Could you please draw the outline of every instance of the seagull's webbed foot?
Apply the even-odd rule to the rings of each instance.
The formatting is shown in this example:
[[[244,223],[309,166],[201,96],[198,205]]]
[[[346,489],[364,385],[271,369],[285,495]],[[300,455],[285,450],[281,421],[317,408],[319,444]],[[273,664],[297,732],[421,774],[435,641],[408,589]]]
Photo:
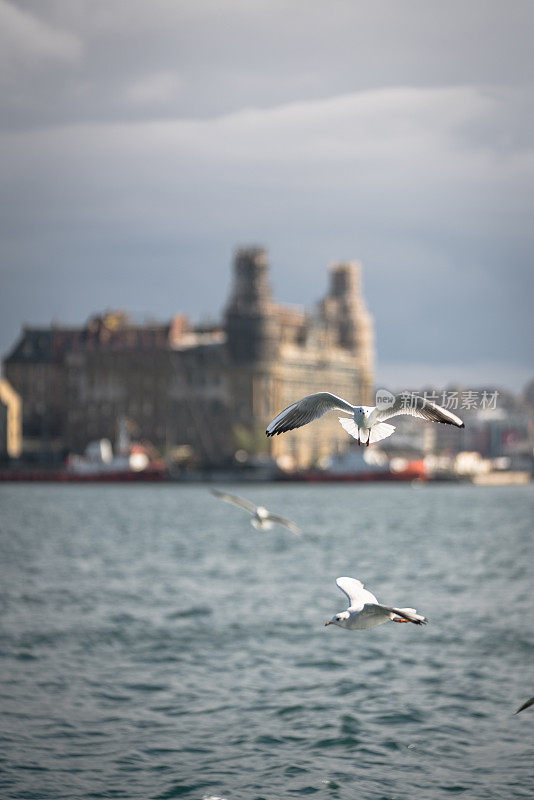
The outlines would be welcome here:
[[[401,618],[393,618],[392,620],[393,622],[402,623],[408,623],[408,620]]]

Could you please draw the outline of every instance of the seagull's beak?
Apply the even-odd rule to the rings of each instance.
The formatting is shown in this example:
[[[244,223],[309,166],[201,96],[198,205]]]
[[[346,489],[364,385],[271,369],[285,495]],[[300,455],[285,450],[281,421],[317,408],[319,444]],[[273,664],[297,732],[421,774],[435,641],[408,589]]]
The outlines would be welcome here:
[[[327,621],[325,624],[325,626],[327,626],[333,624],[331,621]]]

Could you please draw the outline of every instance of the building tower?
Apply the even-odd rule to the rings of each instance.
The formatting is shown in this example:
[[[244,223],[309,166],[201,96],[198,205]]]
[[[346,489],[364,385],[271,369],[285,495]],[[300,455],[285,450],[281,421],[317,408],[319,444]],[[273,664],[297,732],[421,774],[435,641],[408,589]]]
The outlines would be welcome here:
[[[225,323],[228,351],[231,361],[235,364],[250,364],[271,361],[277,357],[278,351],[279,332],[268,274],[268,262],[265,250],[259,247],[249,247],[236,250],[234,264],[233,285],[229,301],[225,313]]]
[[[373,320],[366,307],[361,290],[361,264],[357,261],[336,263],[331,267],[329,291],[327,296],[320,306],[320,310],[328,326],[335,329],[338,345],[354,353],[357,359],[360,381],[361,396],[356,399],[362,403],[372,403],[374,360],[374,333]]]

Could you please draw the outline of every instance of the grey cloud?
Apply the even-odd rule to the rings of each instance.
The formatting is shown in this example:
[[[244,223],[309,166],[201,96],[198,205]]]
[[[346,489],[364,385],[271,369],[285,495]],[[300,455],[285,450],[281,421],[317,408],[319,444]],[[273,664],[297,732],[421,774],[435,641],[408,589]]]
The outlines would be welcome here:
[[[127,100],[136,105],[145,107],[156,106],[162,103],[168,103],[177,97],[183,87],[183,82],[178,74],[172,71],[157,71],[144,76],[132,82],[126,89],[126,96]]]
[[[15,83],[26,78],[31,79],[46,63],[73,63],[79,59],[83,50],[81,39],[72,33],[50,25],[31,14],[20,9],[4,0],[0,0],[0,67],[2,75],[1,79],[3,83]]]
[[[48,259],[81,258],[72,248],[83,247],[82,265],[90,258],[107,266],[93,266],[91,276],[102,281],[101,305],[108,303],[109,282],[104,277],[111,269],[124,276],[142,275],[143,264],[160,264],[164,281],[171,268],[171,253],[183,254],[184,242],[195,243],[186,276],[207,264],[222,272],[198,299],[191,292],[186,305],[197,311],[219,311],[228,276],[225,270],[232,246],[243,239],[257,239],[294,253],[283,287],[286,300],[311,303],[321,294],[326,263],[336,257],[362,257],[366,266],[366,280],[371,306],[377,315],[380,349],[404,359],[416,348],[422,357],[432,358],[437,340],[446,348],[449,307],[463,311],[457,321],[458,359],[475,358],[482,343],[496,339],[492,347],[502,356],[522,345],[513,328],[497,335],[493,321],[511,302],[510,276],[519,284],[526,279],[528,247],[533,243],[527,229],[533,206],[527,202],[534,164],[527,151],[497,158],[490,151],[466,140],[459,146],[458,131],[478,118],[506,114],[506,94],[500,94],[500,102],[471,87],[453,89],[390,89],[262,110],[249,110],[210,120],[182,120],[127,124],[77,125],[4,137],[5,162],[3,170],[12,197],[3,238],[7,249],[11,237],[33,239],[37,251],[52,247]],[[520,296],[518,306],[510,310],[517,321],[527,311]],[[217,258],[205,241],[225,243]],[[468,310],[482,302],[486,313],[470,314]],[[32,255],[18,269],[32,271]],[[420,341],[417,330],[424,323],[427,335]],[[515,238],[520,230],[528,237],[523,244]],[[485,272],[489,268],[495,280],[487,283]],[[273,259],[274,277],[282,267]],[[417,323],[412,332],[406,322],[409,318]],[[20,175],[26,175],[27,185],[20,185]]]
[[[334,205],[337,218],[348,224],[356,214],[378,228],[387,217],[389,230],[425,228],[465,237],[501,235],[499,229],[485,229],[496,215],[510,232],[522,226],[533,205],[529,197],[534,165],[529,149],[499,154],[461,133],[481,116],[498,120],[508,114],[505,92],[499,95],[499,102],[471,87],[438,90],[405,88],[381,90],[263,110],[248,110],[209,120],[182,120],[100,125],[74,125],[2,137],[4,154],[3,173],[12,197],[10,215],[24,221],[70,211],[89,221],[94,213],[109,221],[143,223],[157,230],[200,232],[208,214],[215,229],[228,225],[236,208],[245,224],[258,215],[258,207],[248,203],[246,197],[255,192],[259,205],[283,192],[271,209],[264,207],[261,213],[277,217],[280,204],[323,218],[330,225]],[[184,207],[178,220],[175,212],[181,203]]]
[[[104,0],[21,0],[20,5],[38,21],[69,31],[83,42],[85,59],[76,69],[63,69],[51,83],[45,73],[19,86],[26,101],[6,104],[10,126],[49,124],[79,120],[132,120],[153,116],[210,117],[253,105],[262,108],[386,86],[442,86],[468,84],[492,86],[530,85],[533,77],[531,24],[532,8],[528,0],[518,0],[513,4],[475,0],[468,4],[454,0],[446,4],[427,0],[412,0],[408,9],[396,0],[378,0],[372,3],[352,0],[294,0],[290,3],[277,0],[212,2],[205,0],[108,2]],[[181,86],[180,93],[145,103],[131,104],[131,88],[164,73],[178,76]]]

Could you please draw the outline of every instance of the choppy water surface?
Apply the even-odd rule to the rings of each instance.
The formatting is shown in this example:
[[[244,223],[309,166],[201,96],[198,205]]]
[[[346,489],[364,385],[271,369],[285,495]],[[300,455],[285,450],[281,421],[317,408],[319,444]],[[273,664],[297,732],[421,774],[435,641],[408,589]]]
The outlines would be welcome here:
[[[297,797],[430,800],[457,795],[475,799],[532,798],[534,783],[534,707],[513,717],[514,708],[534,693],[533,491],[532,487],[487,488],[462,486],[239,486],[231,489],[296,520],[308,534],[303,542],[282,528],[265,533],[253,531],[244,512],[213,499],[205,486],[0,486],[1,525],[0,794],[1,798],[219,798],[253,800]],[[334,582],[340,574],[358,577],[386,603],[415,607],[431,619],[427,627],[387,624],[369,631],[349,632],[323,623],[347,604]]]

